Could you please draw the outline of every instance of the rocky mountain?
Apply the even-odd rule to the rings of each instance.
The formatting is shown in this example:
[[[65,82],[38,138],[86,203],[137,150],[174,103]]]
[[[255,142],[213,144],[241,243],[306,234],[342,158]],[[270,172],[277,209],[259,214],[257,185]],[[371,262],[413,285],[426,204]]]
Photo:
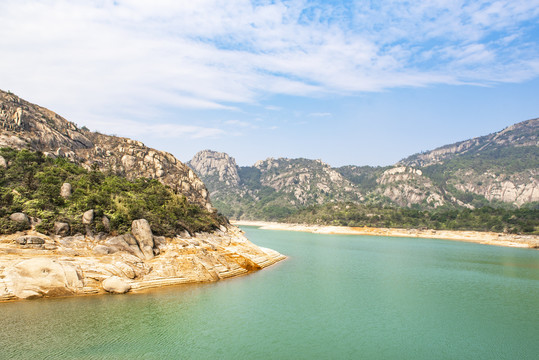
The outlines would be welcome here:
[[[294,210],[312,204],[320,204],[330,201],[360,201],[362,196],[358,188],[333,168],[319,160],[274,158],[259,161],[251,167],[238,167],[234,159],[226,154],[206,150],[198,153],[188,164],[203,178],[211,192],[211,198],[217,208],[224,214],[237,218],[242,217],[246,218],[275,217],[288,214]],[[210,163],[219,164],[213,171],[208,168]],[[218,180],[225,177],[229,180]],[[224,174],[234,174],[233,177]]]
[[[79,127],[55,113],[43,107],[30,103],[11,93],[0,90],[0,147],[7,147],[40,151],[51,157],[66,157],[88,169],[94,168],[107,172],[111,172],[132,179],[141,177],[158,179],[162,183],[171,187],[178,193],[184,194],[190,202],[195,203],[207,209],[212,209],[208,192],[205,185],[192,170],[169,153],[146,147],[143,143],[131,139],[101,134]]]
[[[227,154],[207,150],[199,152],[188,164],[207,183],[214,204],[222,213],[233,218],[246,219],[279,219],[305,207],[335,202],[349,202],[360,204],[428,209],[445,208],[473,208],[485,206],[517,207],[539,201],[539,119],[533,119],[516,124],[496,133],[446,146],[427,152],[410,156],[390,167],[348,166],[333,168],[319,160],[272,158],[256,162],[253,166],[238,167],[234,159]]]

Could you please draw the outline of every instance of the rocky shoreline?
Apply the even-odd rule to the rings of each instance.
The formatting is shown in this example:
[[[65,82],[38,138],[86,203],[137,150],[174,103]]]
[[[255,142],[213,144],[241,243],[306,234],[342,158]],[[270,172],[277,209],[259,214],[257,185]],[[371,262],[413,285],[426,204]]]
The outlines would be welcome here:
[[[435,239],[453,240],[500,246],[539,249],[539,236],[535,235],[523,235],[499,233],[490,232],[468,231],[431,230],[384,228],[359,227],[329,226],[298,224],[278,223],[274,222],[252,221],[240,220],[242,221],[230,221],[237,226],[257,226],[266,230],[276,230],[295,231],[325,234],[362,235],[404,237],[413,237]]]
[[[189,283],[210,282],[246,274],[269,266],[287,257],[273,250],[259,247],[251,243],[236,226],[223,227],[212,233],[198,233],[191,236],[187,233],[171,238],[154,236],[144,221],[134,220],[132,233],[119,236],[48,236],[30,230],[0,237],[0,301],[8,301],[46,297],[135,292],[152,288]]]

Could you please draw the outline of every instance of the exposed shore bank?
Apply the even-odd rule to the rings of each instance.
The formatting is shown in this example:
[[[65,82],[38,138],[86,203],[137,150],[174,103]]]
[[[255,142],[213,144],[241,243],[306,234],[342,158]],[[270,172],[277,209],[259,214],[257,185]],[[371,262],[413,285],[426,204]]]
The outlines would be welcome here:
[[[193,236],[186,234],[181,237],[170,238],[154,237],[156,245],[153,250],[155,255],[149,255],[135,243],[129,243],[130,235],[103,238],[79,235],[66,237],[48,236],[32,231],[27,231],[0,237],[0,302],[45,297],[135,292],[172,285],[191,283],[210,282],[246,274],[269,266],[287,257],[273,250],[260,247],[250,242],[237,227],[230,226],[211,233],[198,233]],[[127,239],[127,243],[122,243],[123,239]]]
[[[258,226],[263,229],[270,230],[276,230],[295,231],[325,234],[362,235],[381,236],[404,237],[433,238],[438,239],[462,241],[472,242],[491,245],[513,247],[530,248],[539,249],[539,236],[535,235],[525,235],[509,234],[490,232],[468,231],[436,230],[401,229],[391,228],[354,227],[313,225],[280,223],[275,222],[251,221],[239,220],[241,221],[230,221],[237,226]]]

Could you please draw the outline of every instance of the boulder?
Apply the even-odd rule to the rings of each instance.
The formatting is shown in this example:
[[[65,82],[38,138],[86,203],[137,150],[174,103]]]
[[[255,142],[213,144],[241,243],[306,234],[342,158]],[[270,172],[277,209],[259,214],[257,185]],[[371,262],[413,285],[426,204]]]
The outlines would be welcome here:
[[[47,258],[38,257],[33,259],[24,260],[14,265],[6,271],[6,278],[10,283],[14,284],[13,293],[16,297],[24,299],[48,296],[63,296],[81,292],[83,287],[82,275],[80,269],[71,263],[65,262],[61,262]]]
[[[69,225],[68,223],[60,222],[55,222],[54,225],[53,231],[55,235],[64,236],[68,234],[70,229]]]
[[[21,212],[17,212],[10,215],[10,220],[18,222],[23,222],[29,224],[30,224],[30,221],[27,215]]]
[[[7,167],[7,163],[5,159],[5,157],[4,159],[1,155],[0,158],[0,167],[6,168]]]
[[[104,227],[105,232],[109,233],[110,231],[110,221],[108,217],[107,216],[103,216],[102,218],[102,222]]]
[[[131,285],[125,280],[117,276],[111,276],[103,281],[102,284],[103,289],[108,292],[113,293],[122,294],[127,292],[131,289]]]
[[[63,184],[60,190],[60,196],[64,197],[62,198],[67,198],[71,196],[72,192],[72,187],[70,183],[63,183]]]
[[[139,219],[133,221],[131,231],[136,240],[138,244],[140,249],[144,255],[147,260],[154,258],[154,254],[153,250],[154,246],[153,235],[149,224],[146,219]]]
[[[136,240],[131,234],[123,234],[125,235],[118,236],[107,240],[106,245],[113,248],[117,251],[124,251],[133,255],[141,259],[145,258],[144,254],[142,253]]]
[[[16,242],[20,244],[21,245],[41,245],[45,243],[45,240],[42,238],[37,236],[27,235],[26,236],[22,236],[16,239]]]
[[[94,210],[92,209],[85,212],[82,217],[82,222],[84,225],[88,225],[92,223],[94,218]]]

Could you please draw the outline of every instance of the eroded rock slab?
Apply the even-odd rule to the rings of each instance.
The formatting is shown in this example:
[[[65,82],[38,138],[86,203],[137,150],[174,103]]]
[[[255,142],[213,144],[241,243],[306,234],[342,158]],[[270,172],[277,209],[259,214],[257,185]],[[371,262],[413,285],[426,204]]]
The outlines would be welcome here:
[[[139,221],[135,227],[139,241],[132,233],[101,240],[97,237],[82,236],[50,237],[29,230],[23,235],[13,235],[0,238],[0,301],[45,297],[87,294],[136,292],[144,289],[188,283],[214,281],[244,274],[266,267],[285,258],[277,252],[256,246],[247,240],[240,229],[233,227],[228,228],[226,232],[219,230],[213,233],[200,233],[187,237],[165,238],[152,236],[152,243],[144,221]],[[139,249],[141,244],[157,254],[149,258]],[[44,244],[28,245],[28,239],[40,239]],[[16,242],[20,238],[25,238],[27,243],[21,246]],[[150,244],[156,245],[150,248]]]

